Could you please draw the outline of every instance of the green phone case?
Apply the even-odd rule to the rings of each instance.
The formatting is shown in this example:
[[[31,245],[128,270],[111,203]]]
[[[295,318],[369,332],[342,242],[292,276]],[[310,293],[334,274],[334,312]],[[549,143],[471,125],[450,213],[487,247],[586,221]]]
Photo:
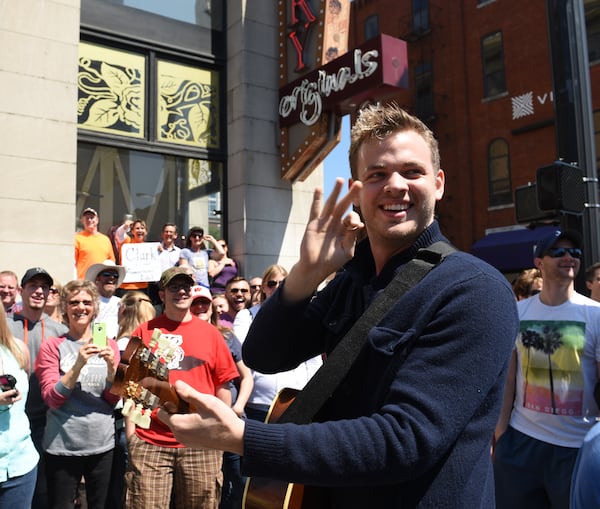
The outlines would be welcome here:
[[[103,321],[98,323],[94,323],[92,329],[92,343],[100,347],[104,347],[107,346],[107,342],[106,325]]]

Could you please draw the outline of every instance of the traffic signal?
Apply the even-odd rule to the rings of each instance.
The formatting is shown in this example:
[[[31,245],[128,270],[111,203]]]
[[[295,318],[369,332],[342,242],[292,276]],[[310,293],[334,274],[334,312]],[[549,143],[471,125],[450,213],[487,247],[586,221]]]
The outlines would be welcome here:
[[[537,169],[536,175],[538,207],[542,210],[559,210],[563,212],[580,214],[584,209],[584,183],[582,170],[577,166],[560,161],[556,161],[552,164]]]
[[[539,208],[537,201],[537,184],[528,184],[528,185],[517,187],[514,192],[515,202],[515,209],[516,219],[518,223],[530,223],[538,221],[554,219],[558,219],[558,211],[554,210],[546,211]]]

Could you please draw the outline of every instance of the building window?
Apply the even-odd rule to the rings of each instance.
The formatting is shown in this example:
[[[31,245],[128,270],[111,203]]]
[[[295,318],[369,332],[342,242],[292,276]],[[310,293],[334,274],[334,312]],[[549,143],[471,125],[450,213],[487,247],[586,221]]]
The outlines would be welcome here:
[[[147,222],[149,240],[159,240],[164,222],[173,222],[178,225],[179,233],[185,235],[188,227],[195,225],[202,226],[217,238],[222,236],[220,212],[223,167],[221,163],[198,159],[146,152],[82,142],[78,143],[77,169],[77,215],[86,207],[92,207],[100,212],[100,230],[106,233],[114,225],[119,225],[124,214],[129,213]]]
[[[422,35],[428,32],[430,28],[429,21],[429,4],[428,0],[412,0],[412,23],[413,33],[416,35]]]
[[[78,83],[79,89],[78,112],[78,127],[105,134],[124,136],[190,146],[196,148],[209,148],[218,149],[220,145],[219,128],[219,92],[218,73],[211,70],[184,65],[126,51],[118,50],[99,45],[80,42]],[[151,63],[150,67],[156,70],[152,80],[156,82],[156,97],[151,101],[146,98],[150,79],[146,76],[147,60]],[[145,126],[150,117],[156,127],[156,133],[151,134]]]
[[[146,69],[146,60],[143,55],[122,51],[118,51],[107,47],[81,42],[79,48],[78,96],[78,126],[84,129],[107,134],[113,134],[145,139],[145,91],[147,86]]]
[[[600,0],[585,0],[584,3],[586,29],[587,33],[588,53],[590,62],[595,62],[600,60]]]
[[[365,40],[368,40],[372,38],[377,36],[379,33],[378,15],[371,15],[365,20],[364,24],[364,28]]]
[[[159,1],[137,0],[109,0],[110,3],[126,7],[140,10],[160,16],[214,30],[222,30],[223,8],[223,2],[218,0],[179,0]]]
[[[222,129],[219,72],[206,66],[194,65],[194,60],[178,62],[167,60],[160,52],[150,49],[133,51],[80,41],[78,78],[79,96],[78,102],[77,213],[87,207],[92,207],[99,211],[101,231],[107,232],[112,226],[120,224],[124,214],[130,213],[146,222],[150,240],[159,240],[164,222],[174,222],[183,235],[191,225],[201,226],[217,238],[223,237],[223,221],[221,199],[224,187],[224,143]]]
[[[432,68],[430,63],[419,64],[415,69],[416,114],[419,118],[426,122],[434,118],[433,95]]]
[[[512,204],[512,193],[510,173],[510,164],[508,143],[503,139],[496,139],[489,144],[488,151],[488,167],[489,189],[489,206],[496,206]]]
[[[156,112],[157,118],[157,140],[162,141],[200,147],[219,148],[219,140],[218,73],[210,70],[196,68],[159,60],[157,64],[157,99],[158,107]]]
[[[492,97],[500,94],[506,92],[505,69],[504,64],[502,35],[500,31],[486,36],[482,40],[482,60],[484,87],[484,97]]]

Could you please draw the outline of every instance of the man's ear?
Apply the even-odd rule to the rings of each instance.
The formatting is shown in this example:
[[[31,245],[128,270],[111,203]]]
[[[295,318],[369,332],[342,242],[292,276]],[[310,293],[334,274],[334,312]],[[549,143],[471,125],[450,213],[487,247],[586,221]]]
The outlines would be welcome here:
[[[591,291],[592,289],[592,283],[590,281],[586,281],[586,288]]]

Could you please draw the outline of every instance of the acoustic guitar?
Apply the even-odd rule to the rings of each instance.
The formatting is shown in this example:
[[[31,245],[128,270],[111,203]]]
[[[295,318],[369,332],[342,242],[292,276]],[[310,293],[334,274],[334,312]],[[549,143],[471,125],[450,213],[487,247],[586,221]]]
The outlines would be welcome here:
[[[168,365],[172,358],[174,351],[169,341],[161,338],[161,330],[155,329],[147,347],[138,336],[132,336],[121,358],[110,393],[120,396],[124,399],[123,415],[142,428],[149,428],[151,421],[150,417],[152,410],[168,401],[177,407],[177,413],[187,413],[194,410],[188,403],[180,399],[175,390],[168,380],[169,374]],[[242,504],[244,509],[323,509],[328,507],[325,501],[324,492],[316,488],[269,479],[250,477],[246,483]],[[299,391],[291,389],[283,389],[274,400],[269,411],[266,422],[275,423],[294,400]]]
[[[178,413],[186,413],[190,411],[190,407],[188,403],[180,399],[175,390],[168,381],[169,373],[168,365],[174,355],[174,349],[170,342],[162,337],[160,329],[154,329],[151,339],[148,346],[143,343],[142,339],[136,336],[132,336],[122,356],[110,392],[125,399],[122,413],[138,426],[148,429],[151,421],[150,416],[153,409],[168,401],[176,405]]]
[[[248,477],[245,487],[242,505],[243,509],[325,509],[329,507],[324,489],[276,480],[256,477]],[[281,416],[294,401],[299,391],[294,389],[285,388],[280,391],[273,402],[267,415],[265,422],[270,423],[276,423]]]

